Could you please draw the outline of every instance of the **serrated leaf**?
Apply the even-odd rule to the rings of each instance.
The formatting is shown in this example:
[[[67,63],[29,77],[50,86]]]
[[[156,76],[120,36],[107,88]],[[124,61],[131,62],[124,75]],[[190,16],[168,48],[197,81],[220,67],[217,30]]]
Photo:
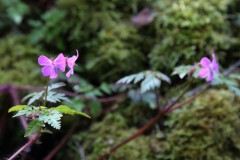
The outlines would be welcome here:
[[[76,111],[75,113],[79,115],[81,115],[91,119],[91,117],[85,113],[80,111]]]
[[[68,114],[73,115],[75,114],[75,110],[74,110],[69,107],[65,105],[61,105],[55,108],[51,108],[51,110],[56,110],[64,114]]]
[[[29,94],[22,98],[21,102],[23,102],[29,98],[34,96],[36,93],[36,92]]]
[[[131,75],[125,77],[121,79],[116,82],[117,84],[122,83],[127,83],[127,84],[131,82],[135,77],[135,74]]]
[[[61,105],[55,108],[51,108],[51,110],[56,110],[64,114],[68,114],[72,115],[77,114],[82,115],[88,118],[92,118],[90,116],[80,111],[79,111],[72,109],[69,107],[65,105]]]
[[[36,92],[31,94],[32,96],[31,100],[30,98],[27,104],[29,106],[30,105],[35,101],[39,99],[43,96],[44,91],[40,91],[42,92]]]
[[[133,83],[135,84],[142,80],[144,77],[144,73],[141,72],[141,73],[136,74],[135,78]]]
[[[162,73],[158,72],[157,72],[156,76],[159,78],[161,79],[159,80],[167,81],[165,82],[171,83],[171,82],[170,78],[166,75]]]
[[[21,116],[24,115],[28,115],[34,113],[34,110],[29,107],[27,109],[18,111],[17,114],[16,113],[13,117]]]
[[[60,129],[61,125],[60,124],[60,120],[62,116],[62,115],[59,111],[55,110],[49,110],[49,112],[46,112],[40,115],[38,118],[39,121],[44,121],[42,122],[47,123],[53,127],[53,128]]]
[[[38,132],[39,127],[45,126],[44,125],[44,123],[40,121],[36,120],[32,120],[28,125],[27,130],[25,132],[24,137],[26,137],[32,133],[36,132],[37,130]]]
[[[48,91],[47,100],[48,101],[53,103],[60,102],[62,100],[66,101],[70,103],[72,103],[70,99],[69,98],[65,96],[66,95],[62,93],[58,93],[56,92],[50,91],[49,93]]]
[[[149,90],[153,89],[157,87],[160,87],[161,83],[161,81],[153,75],[152,74],[148,74],[150,75],[147,75],[143,81],[141,83],[141,93],[143,93]]]
[[[187,74],[188,76],[188,74],[190,70],[193,66],[187,65],[186,66],[182,65],[184,66],[179,66],[175,68],[174,69],[174,70],[171,75],[177,75],[175,74],[179,75],[180,79],[183,79]]]
[[[19,105],[11,107],[8,111],[8,113],[15,111],[19,111],[27,108],[29,107],[26,105]]]
[[[58,83],[53,84],[48,87],[48,91],[52,90],[53,89],[59,88],[60,87],[65,86],[65,83],[60,82]]]

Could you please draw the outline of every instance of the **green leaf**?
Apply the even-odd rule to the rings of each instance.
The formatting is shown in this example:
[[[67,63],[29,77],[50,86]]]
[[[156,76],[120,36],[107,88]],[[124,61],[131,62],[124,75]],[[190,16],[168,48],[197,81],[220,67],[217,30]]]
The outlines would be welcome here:
[[[28,105],[30,105],[35,101],[39,99],[43,96],[44,92],[45,91],[40,91],[42,92],[35,92],[28,95],[23,98],[22,101],[24,101],[29,98],[30,98],[27,104]]]
[[[84,116],[91,119],[91,117],[85,113],[84,113],[80,111],[75,111],[76,114]]]
[[[180,79],[182,79],[187,75],[188,75],[189,72],[193,66],[189,65],[185,65],[187,66],[183,65],[181,66],[175,67],[173,73],[170,75],[177,75],[175,74],[179,75]]]
[[[160,72],[157,72],[156,75],[156,77],[160,78],[160,80],[167,81],[165,82],[171,83],[171,82],[170,78],[166,75]]]
[[[60,124],[60,120],[62,116],[62,115],[59,111],[55,110],[49,110],[45,112],[42,112],[42,113],[38,118],[39,121],[44,121],[42,122],[47,123],[53,127],[53,128],[60,129],[61,125]]]
[[[59,102],[62,100],[66,101],[70,103],[72,103],[70,99],[69,98],[64,95],[66,94],[54,92],[53,91],[49,91],[47,97],[47,101],[54,103]]]
[[[52,110],[56,110],[64,114],[68,114],[73,115],[75,114],[75,110],[72,109],[65,105],[61,105],[55,108],[49,108]]]
[[[106,83],[102,83],[99,88],[103,91],[108,94],[111,94],[111,90],[108,84]]]
[[[44,123],[40,121],[36,120],[31,121],[28,125],[28,127],[26,131],[25,132],[24,137],[26,137],[32,133],[36,132],[37,130],[38,132],[39,127],[45,126],[44,125]]]
[[[160,87],[161,83],[161,81],[153,75],[152,74],[148,74],[150,75],[147,75],[143,81],[141,83],[141,93],[143,93],[149,90],[153,89],[157,87]]]
[[[144,73],[142,72],[137,74],[136,73],[135,81],[134,79],[134,84],[138,83],[140,81],[144,78]]]
[[[33,108],[31,107],[27,107],[26,109],[18,111],[16,115],[12,116],[15,117],[25,115],[33,114],[35,112]]]
[[[65,83],[60,82],[58,83],[53,84],[48,87],[48,91],[52,90],[53,89],[54,89],[65,86]]]
[[[131,82],[136,76],[136,74],[132,74],[134,75],[130,75],[125,77],[121,79],[116,82],[117,84],[122,83],[127,83],[127,84]]]
[[[92,118],[90,116],[80,111],[79,111],[72,109],[69,107],[65,105],[61,105],[55,108],[51,108],[51,110],[56,110],[64,114],[68,114],[72,115],[77,114],[82,115],[88,118]]]
[[[8,113],[15,111],[19,111],[27,108],[29,107],[26,105],[19,105],[11,107],[8,111]]]

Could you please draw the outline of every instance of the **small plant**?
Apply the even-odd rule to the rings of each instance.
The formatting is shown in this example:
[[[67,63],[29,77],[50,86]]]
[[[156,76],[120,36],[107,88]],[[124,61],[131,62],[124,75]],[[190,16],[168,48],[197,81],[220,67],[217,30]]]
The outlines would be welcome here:
[[[67,78],[74,74],[74,70],[75,62],[78,57],[78,50],[76,55],[69,58],[65,57],[62,53],[58,55],[56,59],[50,59],[42,54],[38,59],[39,65],[43,66],[42,70],[42,74],[47,77],[47,83],[44,91],[32,93],[24,97],[23,100],[24,101],[28,99],[27,105],[19,105],[11,107],[7,112],[12,112],[16,111],[17,113],[13,117],[21,116],[25,116],[29,121],[28,126],[25,132],[24,137],[28,137],[29,141],[21,148],[8,159],[10,160],[14,158],[22,151],[31,144],[35,142],[39,142],[38,138],[42,132],[46,132],[45,128],[47,124],[51,126],[56,129],[61,129],[61,119],[64,114],[68,114],[72,115],[76,114],[84,116],[88,118],[91,117],[82,112],[72,109],[68,106],[64,105],[60,105],[55,107],[50,107],[52,108],[47,107],[47,102],[55,103],[59,102],[64,101],[72,102],[62,93],[58,93],[52,90],[66,85],[63,83],[56,83],[49,86],[49,79],[53,79],[57,78],[58,74],[58,69],[64,73],[67,65],[70,69],[66,74]],[[36,105],[38,100],[42,100],[44,104],[40,105]]]
[[[175,68],[172,74],[173,75],[177,74],[182,79],[187,76],[187,81],[184,86],[184,88],[179,95],[175,97],[171,97],[171,99],[167,101],[161,100],[160,95],[159,88],[163,85],[162,82],[164,81],[170,83],[170,78],[166,75],[158,71],[145,71],[135,74],[124,77],[117,82],[117,84],[124,84],[133,88],[137,88],[136,87],[139,82],[140,84],[139,88],[141,96],[143,100],[147,93],[151,93],[155,94],[155,105],[158,109],[157,115],[150,121],[136,132],[118,144],[116,144],[101,156],[98,157],[98,160],[103,160],[107,158],[112,159],[108,157],[112,153],[124,145],[137,137],[143,133],[153,125],[161,118],[166,115],[188,103],[191,102],[202,93],[210,86],[218,85],[226,88],[230,91],[234,93],[239,96],[240,94],[239,86],[237,82],[240,78],[240,76],[235,74],[230,74],[232,75],[227,76],[223,74],[219,73],[219,65],[216,59],[215,54],[212,54],[212,61],[206,57],[201,58],[200,62],[196,63],[195,65],[189,66],[180,66]],[[200,89],[196,92],[189,94],[186,99],[181,102],[179,102],[186,94],[190,86],[198,78],[205,79],[208,83],[200,87]],[[135,92],[133,96],[133,93],[131,99],[137,99],[137,92]],[[173,93],[176,95],[179,93]],[[188,115],[192,117],[192,114]],[[187,121],[191,121],[189,118]],[[99,146],[102,148],[105,146]],[[148,104],[150,103],[145,100]]]

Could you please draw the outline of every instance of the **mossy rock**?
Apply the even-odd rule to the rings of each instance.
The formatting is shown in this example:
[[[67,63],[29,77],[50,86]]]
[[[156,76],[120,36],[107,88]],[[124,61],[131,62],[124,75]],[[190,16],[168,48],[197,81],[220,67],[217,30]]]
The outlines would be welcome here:
[[[156,152],[160,153],[162,154],[158,154],[158,158],[164,159],[185,160],[240,160],[240,113],[239,111],[240,107],[238,103],[240,101],[235,96],[235,95],[225,90],[209,90],[191,103],[181,108],[174,111],[170,114],[169,119],[166,123],[166,125],[169,128],[165,131],[166,139],[158,142],[158,145],[156,145]]]

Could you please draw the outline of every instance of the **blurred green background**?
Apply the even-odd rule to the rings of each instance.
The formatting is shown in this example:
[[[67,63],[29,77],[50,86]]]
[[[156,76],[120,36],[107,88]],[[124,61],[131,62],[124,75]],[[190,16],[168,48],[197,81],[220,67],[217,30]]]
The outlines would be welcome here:
[[[53,135],[43,135],[41,139],[43,143],[38,146],[34,146],[26,159],[40,160],[56,146],[60,138],[64,136],[73,122],[78,121],[78,125],[68,142],[56,155],[53,159],[80,159],[78,142],[83,147],[85,159],[94,160],[109,149],[134,133],[148,122],[156,115],[157,111],[153,91],[141,96],[136,86],[119,88],[113,84],[122,77],[145,70],[157,70],[170,76],[174,67],[184,64],[192,65],[205,56],[209,57],[214,50],[222,71],[238,61],[240,57],[239,49],[240,45],[240,0],[98,0],[0,0],[0,85],[11,84],[18,86],[34,85],[42,87],[45,83],[45,79],[41,74],[41,68],[37,63],[37,59],[41,54],[50,57],[56,57],[59,53],[63,53],[69,57],[76,54],[76,48],[80,54],[74,76],[68,79],[61,73],[55,81],[62,81],[66,83],[66,90],[76,92],[90,98],[115,96],[123,92],[123,96],[112,102],[104,103],[73,97],[74,108],[88,113],[94,118],[90,121],[80,117],[64,117],[63,122],[63,130],[55,131]],[[240,142],[239,135],[240,121],[239,98],[227,91],[218,89],[219,90],[210,90],[190,104],[165,117],[151,128],[143,135],[124,146],[110,156],[108,160],[153,160],[157,159],[176,160],[240,160]],[[17,119],[12,120],[9,113],[5,127],[0,130],[0,158],[6,158],[24,143],[23,132],[21,126],[17,127],[12,123],[18,123]],[[182,90],[175,88],[185,81],[176,76],[172,76],[172,85],[162,84],[160,93],[164,100],[170,98]],[[7,104],[6,95],[1,95],[0,115],[4,115],[4,110]],[[20,92],[18,96],[22,97],[27,92]]]

